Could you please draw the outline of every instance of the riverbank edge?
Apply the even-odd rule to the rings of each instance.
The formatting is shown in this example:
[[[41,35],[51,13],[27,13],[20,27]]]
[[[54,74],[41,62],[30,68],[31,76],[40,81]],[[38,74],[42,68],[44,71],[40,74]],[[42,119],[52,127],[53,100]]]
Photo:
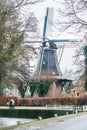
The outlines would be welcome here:
[[[87,114],[87,112],[80,112],[82,113],[72,114],[62,116],[58,116],[50,118],[45,119],[41,119],[41,118],[31,122],[23,123],[19,123],[19,125],[14,125],[2,128],[0,128],[0,130],[15,130],[17,128],[28,127],[28,128],[32,126],[38,126],[36,125],[41,126],[43,125],[48,126],[46,125],[52,122],[53,123],[54,122],[58,122],[66,120],[70,118],[74,118],[74,117],[83,115]]]

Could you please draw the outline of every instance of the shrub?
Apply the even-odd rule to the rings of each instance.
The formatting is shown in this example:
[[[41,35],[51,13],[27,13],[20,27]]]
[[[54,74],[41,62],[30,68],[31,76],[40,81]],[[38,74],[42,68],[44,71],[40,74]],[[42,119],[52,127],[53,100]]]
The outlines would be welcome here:
[[[7,96],[4,96],[0,97],[0,106],[6,106],[7,105],[7,101],[11,100],[9,99],[14,99],[16,107],[17,106],[19,105],[20,106],[38,106],[53,105],[86,105],[87,103],[87,98],[65,98],[67,97],[63,98],[65,97],[61,98],[49,98],[51,97],[47,98],[48,97],[42,98],[20,98],[16,97],[12,96],[14,97],[10,96],[12,97]]]

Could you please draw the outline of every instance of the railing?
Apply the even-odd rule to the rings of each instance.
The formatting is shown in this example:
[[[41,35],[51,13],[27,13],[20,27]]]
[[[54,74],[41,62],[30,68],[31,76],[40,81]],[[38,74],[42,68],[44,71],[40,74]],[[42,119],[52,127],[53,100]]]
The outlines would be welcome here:
[[[34,74],[33,79],[62,79],[62,77],[57,75],[46,75],[48,76],[44,75],[39,75],[41,76],[37,75],[35,76]]]

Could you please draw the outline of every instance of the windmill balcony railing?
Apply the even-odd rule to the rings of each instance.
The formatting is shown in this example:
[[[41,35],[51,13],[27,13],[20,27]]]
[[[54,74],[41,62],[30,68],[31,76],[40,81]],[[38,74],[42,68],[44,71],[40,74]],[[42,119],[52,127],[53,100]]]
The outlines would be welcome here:
[[[56,75],[35,75],[34,74],[33,79],[62,79],[62,76]]]

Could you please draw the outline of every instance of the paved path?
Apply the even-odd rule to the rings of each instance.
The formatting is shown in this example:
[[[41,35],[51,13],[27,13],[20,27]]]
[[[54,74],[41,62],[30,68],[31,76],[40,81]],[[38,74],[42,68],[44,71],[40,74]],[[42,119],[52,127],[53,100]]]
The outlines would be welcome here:
[[[52,125],[42,129],[45,130],[87,130],[87,115],[85,115],[78,117],[74,117],[74,118],[63,121],[58,122]]]
[[[29,125],[20,126],[20,127],[13,129],[16,130],[26,130],[24,129],[29,130],[87,130],[87,113],[81,113],[83,114],[78,115],[80,114],[75,115],[71,115],[70,117],[67,116],[63,118],[62,117],[54,119],[55,120],[45,120],[43,123],[43,119],[41,122],[35,124]],[[9,130],[11,130],[10,128]]]

